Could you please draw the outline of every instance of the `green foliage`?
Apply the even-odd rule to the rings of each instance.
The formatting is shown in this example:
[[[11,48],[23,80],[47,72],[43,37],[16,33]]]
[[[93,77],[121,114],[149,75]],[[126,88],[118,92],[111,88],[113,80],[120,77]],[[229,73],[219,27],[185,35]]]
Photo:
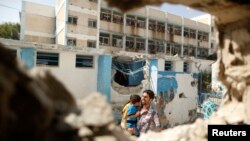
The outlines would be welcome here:
[[[5,22],[7,23],[0,24],[0,38],[4,38],[11,39],[19,40],[20,26],[20,25],[21,24],[17,23]]]

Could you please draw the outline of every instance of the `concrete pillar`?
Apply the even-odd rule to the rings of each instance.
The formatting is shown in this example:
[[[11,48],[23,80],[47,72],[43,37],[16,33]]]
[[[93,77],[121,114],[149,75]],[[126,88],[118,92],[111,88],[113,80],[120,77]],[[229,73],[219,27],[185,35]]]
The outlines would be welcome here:
[[[111,69],[112,59],[110,55],[100,55],[98,59],[98,68],[97,85],[97,91],[104,95],[105,97],[106,95],[106,99],[109,103],[111,99]]]
[[[34,67],[35,52],[35,49],[33,48],[21,48],[21,50],[20,54],[22,62],[25,64],[28,69],[30,69]]]
[[[155,94],[157,94],[157,87],[158,73],[158,60],[156,59],[153,59],[149,60],[150,69],[149,67],[150,71],[150,81],[151,87]]]

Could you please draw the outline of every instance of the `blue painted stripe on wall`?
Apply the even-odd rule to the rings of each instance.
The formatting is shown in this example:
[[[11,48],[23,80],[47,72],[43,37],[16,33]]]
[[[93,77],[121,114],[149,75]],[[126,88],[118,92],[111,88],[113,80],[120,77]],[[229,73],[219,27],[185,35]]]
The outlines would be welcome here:
[[[105,96],[107,101],[110,102],[111,100],[111,67],[112,59],[110,55],[100,55],[98,59],[98,75],[97,80],[98,78],[97,85],[97,91],[104,95]]]
[[[21,52],[20,54],[22,62],[26,65],[28,69],[30,69],[34,67],[35,52],[35,49],[33,48],[21,48]]]
[[[153,85],[152,83],[152,88],[155,93],[157,93],[157,88],[158,74],[158,60],[156,59],[151,59],[149,63],[150,65],[150,74],[151,78]]]

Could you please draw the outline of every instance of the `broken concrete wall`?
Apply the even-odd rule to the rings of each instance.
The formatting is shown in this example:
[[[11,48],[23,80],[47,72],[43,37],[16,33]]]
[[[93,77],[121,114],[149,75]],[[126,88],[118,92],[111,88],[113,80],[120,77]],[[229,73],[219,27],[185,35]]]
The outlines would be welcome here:
[[[197,77],[195,77],[197,74],[178,73],[174,72],[158,72],[158,78],[157,99],[156,106],[158,110],[162,127],[165,129],[171,127],[181,124],[194,121],[196,114],[195,116],[197,106],[198,94],[198,88],[197,81],[198,83]]]

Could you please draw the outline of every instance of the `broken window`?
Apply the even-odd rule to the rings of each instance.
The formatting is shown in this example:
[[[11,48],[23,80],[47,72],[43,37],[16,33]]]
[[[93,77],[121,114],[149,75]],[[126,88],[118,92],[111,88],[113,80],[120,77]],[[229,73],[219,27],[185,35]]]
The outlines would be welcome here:
[[[190,69],[189,63],[188,62],[184,62],[183,65],[183,72],[187,72],[186,73],[190,72],[189,68]]]
[[[189,28],[186,28],[185,26],[184,31],[184,37],[189,38]]]
[[[166,50],[166,54],[169,55],[170,55],[171,51],[171,48],[170,43],[167,43]]]
[[[68,18],[68,22],[69,24],[73,24],[76,25],[77,24],[77,20],[78,18],[73,16],[69,16]]]
[[[109,44],[109,39],[110,41],[109,36],[109,34],[107,33],[100,33],[100,35],[99,39],[100,45],[104,45],[108,46]]]
[[[99,1],[97,0],[90,0],[88,1],[97,3]]]
[[[207,32],[203,32],[203,39],[204,41],[208,41],[208,33]]]
[[[149,24],[148,27],[149,25],[148,29],[151,30],[156,31],[156,21],[152,20],[149,20]]]
[[[155,54],[156,52],[156,48],[155,44],[153,40],[149,40],[148,43],[148,52],[151,54]]]
[[[102,20],[106,21],[111,22],[111,11],[106,9],[101,9],[100,18],[100,20]]]
[[[174,46],[171,51],[172,55],[176,55],[180,56],[181,54],[181,45],[179,44],[174,44]]]
[[[180,36],[181,36],[181,26],[175,25],[174,28],[174,34]]]
[[[134,16],[127,15],[126,20],[126,24],[130,26],[136,26],[136,20]]]
[[[197,51],[197,57],[199,58],[206,59],[208,56],[208,49],[204,48],[198,48]]]
[[[137,27],[141,28],[145,28],[146,26],[145,22],[146,24],[145,18],[137,17]]]
[[[59,54],[57,53],[53,53],[41,52],[37,52],[36,59],[36,63],[39,67],[39,65],[54,66],[58,66],[59,62]]]
[[[163,22],[157,22],[157,31],[159,32],[163,32],[164,34],[165,30],[165,23]]]
[[[188,56],[188,46],[183,46],[183,56]]]
[[[112,58],[112,69],[116,70],[115,71],[115,72],[113,80],[117,83],[122,86],[123,90],[127,87],[131,87],[136,88],[134,87],[140,85],[142,80],[144,80],[144,77],[143,68],[145,65],[145,61],[143,60],[133,60],[132,58],[122,57]]]
[[[165,48],[164,45],[164,41],[158,41],[154,42],[156,43],[156,49],[158,53],[164,53]]]
[[[172,71],[173,67],[172,69],[172,62],[170,61],[165,61],[165,71]]]
[[[88,40],[87,43],[87,47],[94,48],[96,48],[96,41],[94,40]]]
[[[123,22],[123,15],[121,13],[114,11],[113,14],[113,23],[115,23],[122,24]]]
[[[88,21],[88,25],[89,27],[93,27],[96,28],[97,26],[97,21],[93,19],[89,19]]]
[[[126,50],[129,49],[134,49],[134,38],[130,37],[126,37]]]
[[[203,36],[201,31],[198,31],[198,40],[201,41],[203,40]]]
[[[93,56],[80,55],[76,55],[76,60],[75,67],[80,68],[93,68],[93,59],[94,61]]]
[[[190,29],[190,38],[196,39],[196,30],[192,29]]]
[[[69,38],[68,40],[67,38],[67,45],[72,46],[76,46],[76,39]]]
[[[190,46],[188,49],[188,55],[191,56],[195,57],[196,48],[194,46]]]
[[[112,35],[112,46],[114,47],[118,47],[122,48],[122,36],[116,35]]]
[[[141,39],[137,38],[136,41],[136,50],[146,51],[145,50],[145,39]]]
[[[173,25],[169,24],[167,26],[167,30],[169,34],[173,34]]]

